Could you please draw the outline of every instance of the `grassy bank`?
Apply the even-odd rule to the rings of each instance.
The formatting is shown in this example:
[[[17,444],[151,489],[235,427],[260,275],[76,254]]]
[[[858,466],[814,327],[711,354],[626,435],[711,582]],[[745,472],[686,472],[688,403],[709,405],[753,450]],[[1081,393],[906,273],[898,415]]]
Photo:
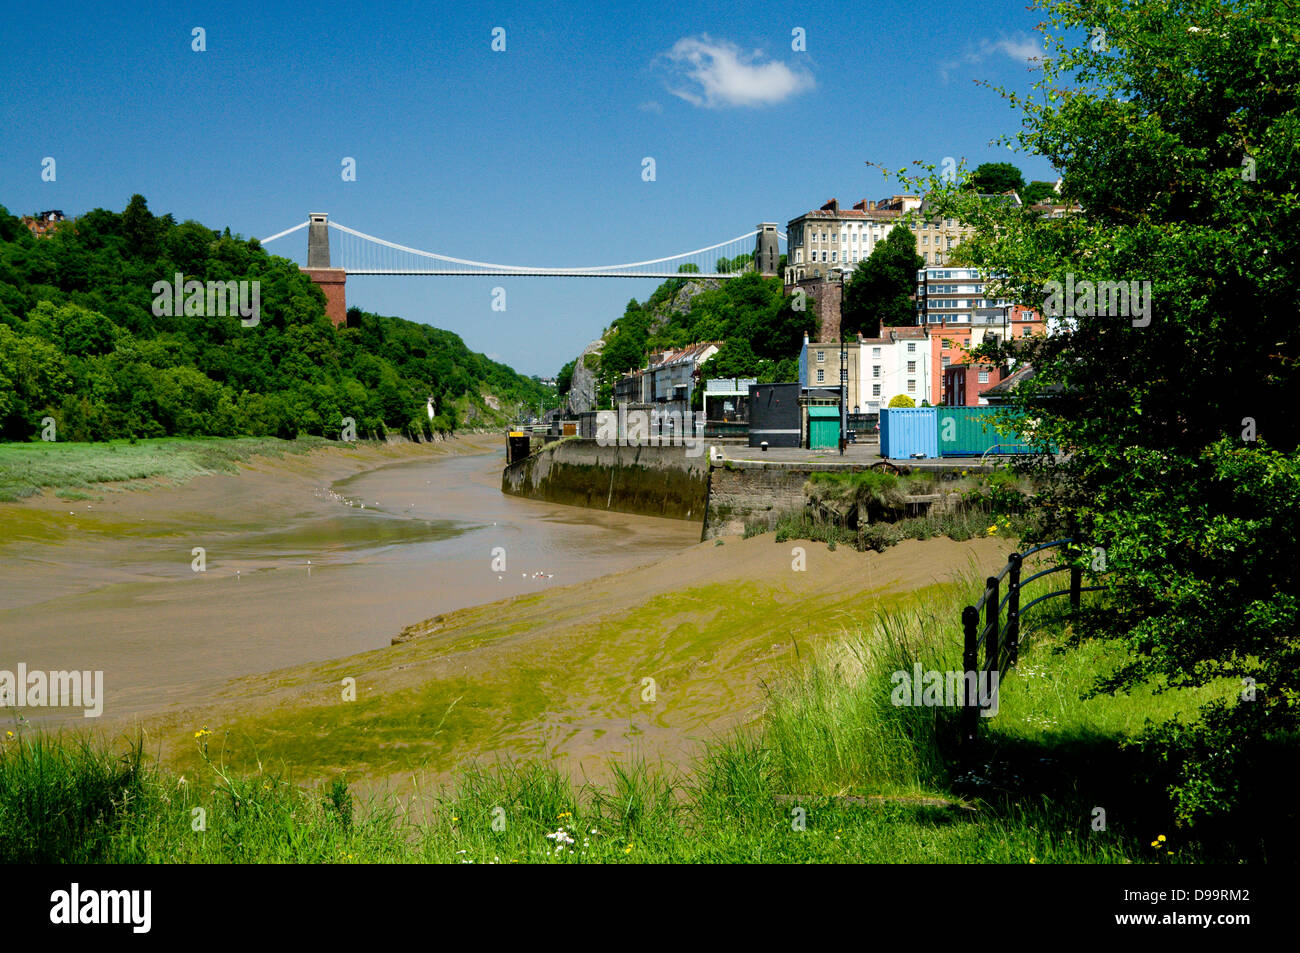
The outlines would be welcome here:
[[[67,499],[85,498],[96,484],[143,480],[154,480],[178,483],[203,475],[232,471],[255,455],[273,457],[304,453],[338,443],[314,436],[291,440],[266,437],[194,439],[163,438],[134,441],[119,440],[96,443],[60,442],[0,443],[0,501],[9,502],[50,490]]]
[[[824,644],[774,688],[760,724],[709,745],[692,772],[676,773],[625,758],[613,765],[608,784],[577,784],[547,759],[467,768],[448,786],[400,800],[390,795],[359,798],[344,772],[303,787],[266,760],[252,769],[229,770],[213,737],[195,729],[196,761],[181,775],[157,769],[138,743],[118,752],[19,732],[0,741],[0,861],[597,862],[1170,862],[1267,857],[1267,845],[1229,839],[1201,843],[1173,826],[1159,765],[1127,743],[1147,720],[1189,713],[1221,687],[1081,699],[1095,676],[1121,663],[1125,652],[1113,644],[1069,645],[1066,620],[1048,610],[1035,618],[1018,671],[1004,682],[999,713],[985,724],[983,756],[972,773],[954,767],[955,709],[893,705],[891,675],[920,662],[926,669],[957,667],[956,612],[976,586],[974,578],[880,613],[872,623]],[[1094,829],[1098,806],[1106,810],[1105,829]]]
[[[391,446],[387,443],[367,441],[344,443],[319,437],[303,436],[293,440],[268,437],[211,438],[161,438],[132,441],[0,443],[0,502],[10,502],[50,491],[65,499],[88,499],[104,484],[157,482],[179,484],[199,476],[235,471],[255,457],[278,458],[331,448],[342,452],[381,451]]]

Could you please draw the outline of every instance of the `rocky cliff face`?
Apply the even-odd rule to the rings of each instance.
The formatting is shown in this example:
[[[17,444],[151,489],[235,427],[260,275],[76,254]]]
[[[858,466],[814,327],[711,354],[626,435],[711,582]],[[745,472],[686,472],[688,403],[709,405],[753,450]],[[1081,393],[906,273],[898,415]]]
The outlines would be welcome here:
[[[599,356],[605,341],[600,339],[589,344],[578,357],[575,363],[568,400],[570,410],[575,413],[582,413],[595,409],[596,392],[597,388],[596,373],[599,366]]]

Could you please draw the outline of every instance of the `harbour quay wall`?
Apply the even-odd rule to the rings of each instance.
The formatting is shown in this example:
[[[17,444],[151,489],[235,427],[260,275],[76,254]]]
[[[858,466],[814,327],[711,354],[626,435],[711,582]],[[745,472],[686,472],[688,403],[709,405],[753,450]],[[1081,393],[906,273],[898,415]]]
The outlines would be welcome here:
[[[704,520],[708,490],[708,452],[689,457],[684,446],[600,446],[595,439],[570,437],[559,440],[504,468],[501,491],[511,495],[557,503],[636,514],[692,520]]]

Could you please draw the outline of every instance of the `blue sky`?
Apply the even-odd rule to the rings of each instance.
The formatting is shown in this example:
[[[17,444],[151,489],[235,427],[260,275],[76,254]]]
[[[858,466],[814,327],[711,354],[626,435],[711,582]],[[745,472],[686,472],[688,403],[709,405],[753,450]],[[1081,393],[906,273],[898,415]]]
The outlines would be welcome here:
[[[16,215],[54,207],[75,215],[98,206],[121,210],[133,192],[145,194],[152,210],[250,236],[268,236],[323,210],[334,220],[402,244],[463,258],[533,265],[596,265],[661,257],[731,238],[768,219],[783,223],[834,196],[845,206],[898,191],[866,159],[897,169],[915,160],[1014,161],[1030,179],[1055,177],[1046,161],[995,147],[991,140],[1016,128],[1019,114],[977,80],[1028,90],[1038,16],[1020,0],[944,4],[823,2],[809,12],[787,3],[690,3],[677,8],[617,0],[603,4],[310,3],[117,5],[48,3],[9,7],[0,41],[0,202]],[[524,373],[551,375],[621,313],[629,297],[646,298],[658,282],[648,280],[472,277],[355,277],[348,281],[348,304],[444,327]],[[267,246],[272,252],[305,261],[306,230]],[[492,287],[507,288],[506,311],[492,311]],[[41,181],[41,162],[55,157],[57,181]],[[341,180],[344,156],[356,159],[356,182]],[[206,52],[191,50],[193,27],[206,30]],[[655,157],[656,181],[642,181],[644,156]],[[505,28],[505,52],[490,49],[495,27]],[[805,30],[806,51],[792,50],[794,28]]]

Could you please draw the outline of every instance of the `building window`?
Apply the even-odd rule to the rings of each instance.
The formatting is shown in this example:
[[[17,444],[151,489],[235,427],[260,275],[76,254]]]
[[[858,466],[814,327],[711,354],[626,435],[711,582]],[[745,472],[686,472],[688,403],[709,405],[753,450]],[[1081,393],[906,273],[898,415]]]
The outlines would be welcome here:
[[[816,353],[816,359],[818,363],[823,363],[825,359],[824,354],[826,353],[822,350],[818,350]]]
[[[823,383],[825,378],[823,369],[818,369],[816,379],[818,383]]]
[[[837,252],[832,250],[831,255],[831,261],[836,263],[837,259]]]
[[[872,396],[877,397],[881,396],[881,384],[873,384],[872,389]]]
[[[878,346],[872,348],[872,358],[880,358],[881,354],[881,348]]]
[[[985,370],[980,370],[978,373],[978,383],[989,383],[989,371]]]
[[[907,347],[907,353],[915,353],[916,349],[916,345],[915,342],[908,342]]]
[[[880,378],[881,374],[881,365],[873,365],[873,378]]]
[[[946,355],[941,355],[941,367],[946,368],[948,367],[951,361],[950,356]]]
[[[1031,327],[1027,326],[1022,326],[1022,337],[1027,337],[1031,335],[1032,331]]]
[[[907,373],[916,373],[916,363],[918,363],[915,360],[907,362]]]
[[[916,383],[915,379],[909,379],[907,383],[907,389],[909,393],[915,393],[916,389]]]

